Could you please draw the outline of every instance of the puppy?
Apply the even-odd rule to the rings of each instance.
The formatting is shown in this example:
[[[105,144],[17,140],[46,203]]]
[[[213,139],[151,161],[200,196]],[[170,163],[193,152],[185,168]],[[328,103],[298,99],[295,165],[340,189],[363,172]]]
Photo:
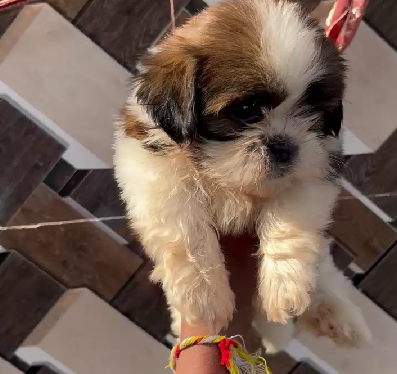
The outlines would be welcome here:
[[[338,191],[338,173],[342,146],[338,136],[342,121],[345,69],[344,60],[332,44],[326,40],[320,27],[296,3],[278,0],[233,0],[204,11],[164,40],[142,59],[139,74],[134,80],[133,91],[117,125],[115,141],[115,171],[133,228],[139,234],[145,250],[155,263],[152,279],[162,283],[175,320],[182,314],[190,324],[205,323],[214,334],[229,323],[234,312],[234,300],[218,239],[219,234],[239,235],[248,231],[259,236],[258,304],[267,321],[284,322],[305,312],[309,306],[311,292],[315,286],[320,251],[328,248],[324,235]]]

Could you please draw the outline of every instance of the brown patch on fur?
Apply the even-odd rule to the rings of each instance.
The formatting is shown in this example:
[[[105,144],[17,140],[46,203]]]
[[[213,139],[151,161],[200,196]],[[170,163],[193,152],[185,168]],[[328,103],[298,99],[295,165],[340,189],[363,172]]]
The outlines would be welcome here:
[[[134,138],[138,140],[142,141],[146,139],[148,135],[146,128],[146,124],[138,120],[128,113],[127,109],[125,107],[121,112],[119,120],[121,125],[124,129],[126,136]]]
[[[258,12],[258,2],[254,0],[233,0],[205,10],[162,41],[142,59],[143,72],[137,79],[137,96],[141,105],[147,105],[149,114],[177,144],[193,142],[197,133],[196,116],[218,115],[223,108],[235,101],[244,97],[257,95],[263,93],[284,97],[288,94],[285,84],[275,71],[270,59],[266,57],[266,49],[262,46],[263,20]],[[344,73],[341,69],[341,58],[335,48],[326,39],[315,21],[307,19],[307,28],[318,28],[319,35],[317,41],[322,58],[326,63],[330,71],[323,79],[327,81],[331,91],[339,101],[343,91],[343,81],[341,77]],[[335,105],[332,101],[331,108]],[[277,2],[279,0],[267,0]]]
[[[188,48],[180,38],[174,37],[165,40],[160,46],[162,53],[149,54],[142,59],[142,63],[145,67],[145,72],[141,74],[140,81],[143,82],[139,87],[139,93],[145,93],[146,102],[142,104],[150,105],[161,105],[163,100],[168,97],[172,97],[181,107],[182,114],[186,116],[190,110],[189,106],[193,90],[195,67],[195,59],[186,51]]]
[[[353,328],[347,328],[344,324],[344,319],[338,319],[339,312],[333,309],[331,305],[322,303],[310,309],[298,318],[298,330],[302,330],[306,329],[312,332],[316,336],[320,336],[327,337],[335,342],[335,344],[343,348],[360,348],[365,342],[365,338]]]
[[[202,12],[200,22],[205,24],[206,29],[200,41],[200,46],[205,54],[205,58],[201,73],[201,78],[198,85],[201,90],[204,104],[203,115],[215,114],[232,101],[256,92],[272,92],[277,93],[285,91],[277,76],[264,57],[261,39],[263,25],[262,25],[255,2],[244,0],[238,0],[228,3],[223,3],[207,14]]]
[[[142,63],[145,67],[145,71],[142,75],[142,79],[148,91],[158,93],[160,97],[171,94],[181,106],[182,112],[185,116],[194,89],[193,82],[200,92],[203,104],[203,114],[216,114],[229,103],[237,99],[255,92],[284,92],[284,88],[271,67],[265,63],[261,41],[261,30],[263,26],[259,17],[255,2],[247,0],[236,0],[231,2],[223,3],[209,10],[205,10],[180,29],[175,30],[174,34],[162,41],[157,47],[159,52],[150,53],[143,58]],[[150,104],[158,99],[155,95],[149,98]]]

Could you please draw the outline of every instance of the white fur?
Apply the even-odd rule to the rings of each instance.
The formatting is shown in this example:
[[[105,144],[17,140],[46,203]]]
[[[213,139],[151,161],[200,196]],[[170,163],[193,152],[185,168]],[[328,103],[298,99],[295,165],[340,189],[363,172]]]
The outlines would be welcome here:
[[[319,60],[319,52],[315,45],[316,32],[315,29],[308,29],[301,20],[300,15],[299,4],[285,1],[270,1],[256,0],[256,5],[258,9],[258,14],[262,19],[263,28],[262,37],[262,45],[266,58],[265,63],[269,64],[270,57],[271,66],[287,85],[289,91],[297,95],[290,99],[294,100],[302,94],[309,83],[321,76],[323,70]]]
[[[301,330],[307,330],[317,336],[325,336],[331,339],[338,345],[343,347],[358,348],[367,343],[371,340],[371,334],[368,328],[361,312],[350,300],[350,291],[353,286],[349,280],[335,266],[328,248],[320,254],[319,274],[318,281],[312,297],[311,307],[301,316],[298,319],[296,325],[290,320],[285,324],[267,322],[262,314],[258,314],[253,325],[262,337],[262,341],[265,347],[267,353],[275,353],[286,348],[291,339],[295,337]]]

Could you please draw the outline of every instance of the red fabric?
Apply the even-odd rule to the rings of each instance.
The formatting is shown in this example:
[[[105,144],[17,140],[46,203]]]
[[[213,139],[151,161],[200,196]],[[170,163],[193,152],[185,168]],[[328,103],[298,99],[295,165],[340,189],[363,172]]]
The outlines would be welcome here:
[[[34,2],[38,2],[38,0],[0,0],[0,10],[1,8],[10,9],[20,7],[29,3]]]
[[[365,8],[368,0],[337,0],[327,20],[325,28],[327,37],[333,41],[340,50],[345,50],[350,44],[356,32],[363,17]]]
[[[220,364],[224,366],[228,369],[229,369],[230,365],[229,365],[231,353],[230,352],[230,346],[236,346],[236,344],[233,340],[227,339],[225,339],[218,343],[218,346],[220,350],[221,354],[221,360]]]
[[[181,351],[179,347],[179,343],[178,345],[175,349],[174,354],[174,358],[177,359],[179,358]]]

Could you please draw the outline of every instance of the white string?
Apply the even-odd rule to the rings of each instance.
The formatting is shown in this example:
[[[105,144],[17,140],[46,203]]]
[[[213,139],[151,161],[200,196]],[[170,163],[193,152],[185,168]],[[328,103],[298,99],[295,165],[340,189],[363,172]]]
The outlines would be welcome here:
[[[9,227],[0,226],[0,231],[22,230],[35,229],[51,226],[60,226],[80,223],[101,222],[115,220],[119,220],[126,219],[126,216],[113,216],[111,217],[93,218],[62,221],[50,222],[43,222],[34,224],[7,226]]]
[[[389,192],[391,193],[386,193],[370,194],[366,195],[364,194],[362,195],[370,199],[372,198],[391,197],[397,196],[397,192]],[[355,196],[339,196],[337,200],[344,200],[357,199]]]
[[[69,225],[74,224],[83,223],[102,222],[116,220],[123,220],[127,218],[126,216],[113,216],[109,217],[93,218],[70,220],[64,221],[44,222],[33,224],[22,225],[6,226],[0,226],[0,232],[3,231],[21,230],[36,229],[44,227]],[[369,198],[390,197],[397,196],[397,192],[392,192],[390,193],[384,193],[363,195]],[[341,196],[336,200],[345,200],[356,199],[356,196]]]

